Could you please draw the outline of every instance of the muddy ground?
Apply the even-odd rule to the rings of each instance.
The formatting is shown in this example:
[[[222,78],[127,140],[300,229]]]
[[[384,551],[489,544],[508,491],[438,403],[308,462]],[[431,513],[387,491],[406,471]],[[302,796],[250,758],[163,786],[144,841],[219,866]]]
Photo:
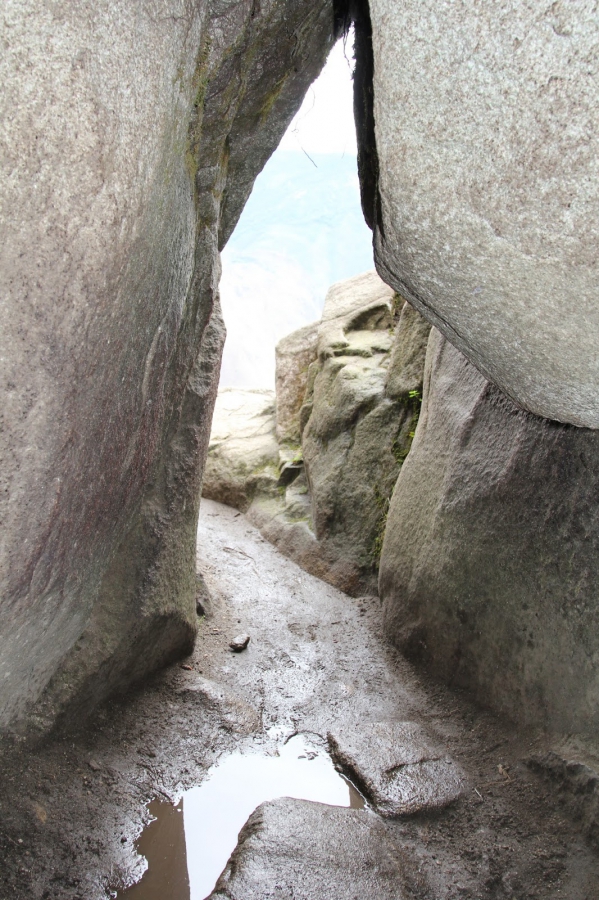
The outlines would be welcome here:
[[[425,681],[382,639],[378,598],[352,599],[302,571],[263,540],[255,528],[234,510],[203,501],[198,540],[198,568],[204,575],[212,596],[193,655],[129,697],[113,701],[98,712],[83,733],[48,744],[22,760],[18,753],[4,755],[0,780],[0,900],[97,900],[140,877],[146,863],[136,854],[134,843],[148,817],[146,802],[155,797],[177,800],[182,791],[200,782],[211,764],[233,749],[261,745],[267,752],[290,734],[305,731],[326,736],[328,730],[347,721],[411,720],[437,732],[469,777],[467,793],[446,810],[384,822],[385,830],[405,848],[423,878],[422,900],[536,899],[595,900],[599,895],[599,858],[587,805],[564,788],[564,783],[530,767],[528,761],[546,753],[553,744],[545,734],[522,732],[471,705],[465,697]],[[241,631],[252,635],[249,648],[233,655],[228,642]],[[586,780],[584,802],[597,789]]]

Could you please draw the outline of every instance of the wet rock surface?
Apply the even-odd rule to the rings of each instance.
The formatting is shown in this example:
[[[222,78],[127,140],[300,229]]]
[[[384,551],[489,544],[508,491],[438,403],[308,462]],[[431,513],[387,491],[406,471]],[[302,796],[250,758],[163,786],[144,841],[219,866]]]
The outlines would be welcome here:
[[[376,207],[375,256],[379,272],[454,343],[487,377],[529,412],[564,422],[597,428],[599,424],[599,317],[595,239],[598,223],[598,131],[599,103],[597,95],[599,29],[594,7],[583,0],[532,5],[526,0],[510,0],[488,7],[469,1],[439,5],[437,0],[397,3],[393,0],[370,0],[375,84],[363,86],[364,93],[373,89],[376,147],[363,148],[377,159],[371,167]]]
[[[275,897],[285,900],[362,900],[375,897],[379,900],[404,900],[416,896],[424,897],[425,893],[414,894],[406,885],[409,867],[401,848],[393,842],[380,821],[369,812],[343,809],[298,800],[282,799],[260,805],[240,834],[238,845],[210,898],[214,900],[264,900]]]
[[[306,573],[276,551],[245,518],[232,509],[203,500],[198,541],[198,565],[212,596],[212,614],[199,622],[199,641],[186,663],[192,671],[175,666],[130,697],[108,703],[81,734],[45,745],[26,758],[3,753],[0,768],[0,896],[21,900],[105,900],[108,886],[117,887],[141,876],[145,863],[134,852],[134,841],[149,818],[146,803],[151,797],[176,801],[183,791],[201,782],[210,767],[230,752],[259,750],[271,753],[289,736],[299,733],[325,738],[350,726],[409,721],[423,728],[465,772],[469,783],[464,794],[448,807],[401,818],[380,820],[390,841],[409,857],[419,900],[492,900],[503,898],[593,900],[599,889],[599,859],[554,780],[531,769],[526,760],[553,750],[556,743],[531,728],[523,735],[469,703],[461,694],[421,681],[384,638],[377,598],[352,598]],[[237,656],[229,650],[230,635],[243,631],[253,634],[247,650]],[[89,768],[90,758],[101,768]]]
[[[577,821],[593,843],[599,847],[599,755],[590,747],[570,738],[564,740],[544,753],[532,755],[527,761],[530,768],[544,776],[554,787],[560,804]]]
[[[596,662],[599,654],[599,608],[597,601],[599,511],[597,505],[599,435],[595,431],[560,425],[523,412],[482,376],[436,329],[429,342],[422,411],[411,450],[399,476],[390,506],[380,568],[380,589],[388,634],[409,657],[448,682],[469,688],[479,700],[524,723],[536,723],[560,733],[571,732],[595,738],[599,727],[599,686]]]
[[[419,725],[411,722],[376,722],[372,723],[358,723],[329,733],[328,738],[333,758],[336,764],[352,782],[359,786],[364,795],[381,815],[393,817],[412,814],[443,807],[456,800],[466,788],[465,775],[441,746],[435,743]]]
[[[202,677],[192,670],[188,675],[179,678],[176,690],[188,702],[196,702],[200,709],[215,711],[222,720],[230,725],[238,733],[252,733],[258,729],[260,722],[259,712],[250,703],[246,701],[237,693],[224,685]]]

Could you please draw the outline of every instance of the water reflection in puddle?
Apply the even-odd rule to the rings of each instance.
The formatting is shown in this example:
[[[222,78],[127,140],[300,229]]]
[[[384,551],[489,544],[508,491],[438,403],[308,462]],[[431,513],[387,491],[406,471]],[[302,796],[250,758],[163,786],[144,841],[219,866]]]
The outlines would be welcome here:
[[[365,805],[362,797],[335,769],[326,751],[303,735],[297,735],[280,747],[278,756],[251,754],[234,754],[225,758],[213,768],[202,784],[186,792],[177,807],[155,800],[148,809],[155,818],[143,832],[138,842],[138,851],[148,859],[148,869],[140,882],[116,896],[127,900],[204,900],[211,892],[237,842],[238,833],[256,807],[262,802],[280,797],[289,797],[310,800],[337,806],[361,808]]]

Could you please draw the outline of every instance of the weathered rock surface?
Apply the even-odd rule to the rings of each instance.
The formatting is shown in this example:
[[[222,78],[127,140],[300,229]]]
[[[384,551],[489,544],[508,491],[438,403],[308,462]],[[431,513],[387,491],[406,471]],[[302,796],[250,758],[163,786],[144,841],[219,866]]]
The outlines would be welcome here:
[[[194,547],[199,493],[223,335],[218,306],[219,251],[233,228],[255,178],[279,140],[333,42],[333,9],[328,0],[253,3],[234,0],[190,5],[178,0],[55,6],[19,0],[3,13],[6,32],[1,67],[3,117],[0,134],[2,227],[0,268],[2,389],[0,604],[0,728],[21,719],[45,729],[63,709],[79,716],[110,691],[121,688],[191,646],[195,631]]]
[[[411,659],[421,662],[448,682],[468,687],[480,701],[524,722],[537,723],[560,731],[596,734],[599,727],[599,610],[596,588],[599,572],[599,508],[597,504],[599,436],[595,431],[557,424],[522,412],[436,331],[432,332],[428,349],[423,407],[412,448],[399,476],[390,507],[381,560],[380,585],[388,634]]]
[[[298,800],[282,799],[261,804],[241,831],[238,845],[209,899],[246,900],[250,897],[260,900],[275,897],[279,900],[293,900],[300,897],[304,900],[362,900],[369,898],[380,900],[398,900],[414,896],[406,883],[407,864],[400,849],[388,836],[382,822],[366,811],[351,810]]]
[[[203,496],[235,507],[243,511],[247,510],[257,490],[267,494],[276,488],[279,475],[279,448],[275,433],[275,395],[273,391],[262,389],[251,390],[226,388],[219,391],[216,401],[208,454],[205,466],[202,490]]]
[[[404,400],[417,394],[420,400],[423,383],[424,362],[431,326],[409,303],[404,303],[401,312],[390,357],[385,388],[385,395],[392,400]]]
[[[519,0],[489,5],[470,1],[453,3],[370,0],[374,61],[374,114],[376,149],[368,132],[369,114],[362,132],[362,183],[371,219],[376,226],[375,257],[379,273],[450,339],[485,375],[524,408],[550,419],[599,428],[599,275],[596,247],[599,222],[599,97],[596,86],[599,75],[599,26],[594,5],[580,0],[539,5]],[[358,85],[358,108],[370,91],[367,59],[362,65],[367,82]]]
[[[302,436],[303,457],[310,491],[313,530],[325,556],[342,568],[342,580],[337,584],[349,592],[361,591],[379,564],[375,544],[400,464],[397,444],[406,442],[411,420],[406,396],[404,403],[390,401],[385,395],[390,352],[393,345],[394,315],[394,292],[372,272],[333,286],[328,292],[319,331],[318,355],[302,415],[307,419]]]
[[[433,741],[419,725],[412,722],[375,722],[344,726],[329,733],[328,739],[334,761],[340,770],[361,789],[364,795],[383,816],[396,817],[444,807],[458,798],[465,787],[465,775],[447,753]]]
[[[300,411],[303,404],[308,383],[308,373],[310,365],[317,359],[318,323],[313,323],[292,333],[281,340],[276,347],[276,430],[278,441],[300,444]]]
[[[328,292],[318,330],[318,358],[310,367],[305,400],[300,412],[301,446],[305,471],[286,488],[285,497],[256,498],[249,517],[260,526],[265,536],[307,569],[350,593],[375,592],[378,563],[388,504],[399,469],[408,452],[419,411],[426,341],[430,326],[371,271],[333,286]]]

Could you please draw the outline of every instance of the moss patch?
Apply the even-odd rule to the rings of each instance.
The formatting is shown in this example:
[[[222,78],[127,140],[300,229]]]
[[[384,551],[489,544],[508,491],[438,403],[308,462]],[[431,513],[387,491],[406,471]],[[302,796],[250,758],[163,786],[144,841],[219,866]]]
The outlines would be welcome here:
[[[420,390],[412,390],[403,401],[408,411],[408,425],[401,428],[396,437],[392,447],[393,454],[399,466],[402,466],[409,453],[415,433],[421,411],[422,401],[422,394]]]

